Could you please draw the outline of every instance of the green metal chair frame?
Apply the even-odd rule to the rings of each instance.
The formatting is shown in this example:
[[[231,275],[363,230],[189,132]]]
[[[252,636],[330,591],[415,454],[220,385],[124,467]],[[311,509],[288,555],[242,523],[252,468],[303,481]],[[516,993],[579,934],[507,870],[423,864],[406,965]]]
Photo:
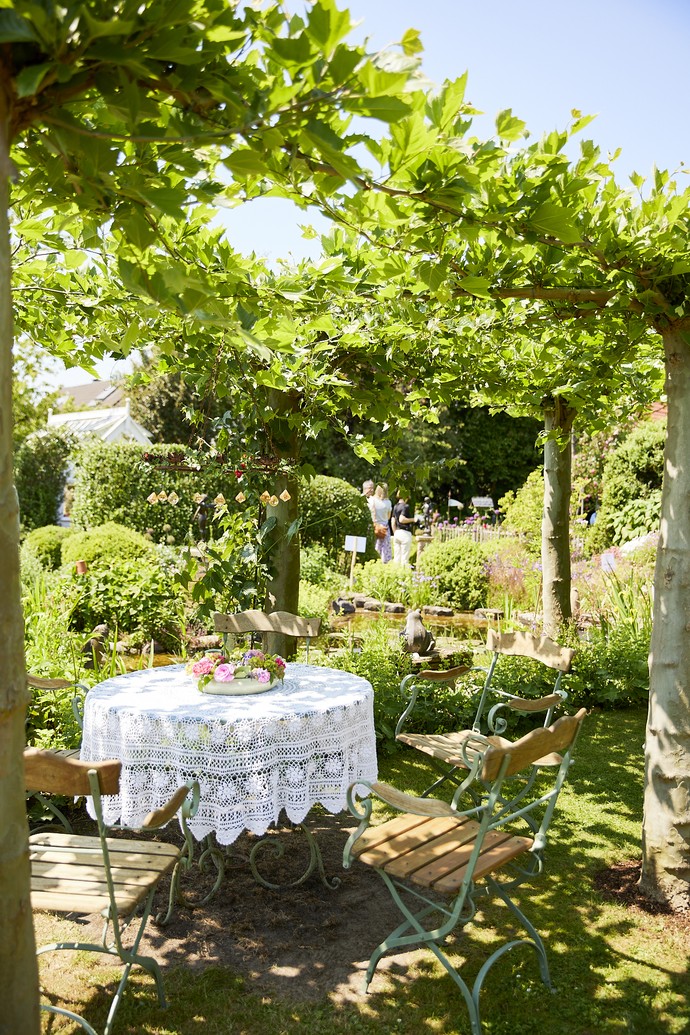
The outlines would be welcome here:
[[[306,659],[308,664],[309,648],[311,640],[320,634],[321,618],[298,616],[286,611],[278,611],[268,614],[258,610],[252,609],[234,614],[214,613],[214,631],[221,633],[225,644],[229,635],[235,636],[248,633],[252,634],[257,633],[263,634],[272,633],[279,633],[292,637],[306,639]]]
[[[366,991],[382,954],[419,945],[430,948],[462,992],[469,1013],[472,1035],[481,1035],[480,994],[484,979],[497,961],[506,953],[523,944],[535,949],[543,984],[552,988],[545,946],[537,930],[510,896],[525,881],[542,873],[547,834],[559,794],[572,761],[572,751],[586,712],[583,708],[574,716],[563,716],[548,728],[538,727],[508,746],[496,746],[487,738],[475,733],[464,742],[461,763],[467,775],[449,803],[406,795],[385,784],[357,782],[348,791],[348,807],[360,823],[343,850],[345,869],[356,860],[376,868],[405,919],[372,953],[366,974]],[[487,958],[470,988],[443,950],[445,940],[457,926],[461,929],[476,917],[478,897],[502,899],[528,936],[505,941]],[[403,814],[372,827],[373,794]],[[562,758],[557,769],[552,769],[548,787],[545,775],[537,781],[536,760],[551,752]],[[369,786],[369,796],[360,800],[363,786]],[[468,808],[459,809],[461,800],[472,802]]]
[[[562,677],[570,670],[575,651],[571,648],[562,647],[547,637],[537,637],[525,632],[499,633],[489,629],[487,636],[487,649],[492,652],[490,666],[461,667],[444,672],[426,670],[406,676],[401,683],[401,694],[409,695],[407,704],[396,725],[395,734],[397,740],[426,754],[440,775],[422,794],[428,796],[449,779],[455,786],[465,778],[465,766],[450,760],[462,758],[462,745],[473,734],[485,734],[496,748],[511,743],[501,735],[507,731],[506,710],[524,715],[544,713],[543,726],[548,727],[551,723],[556,709],[564,705],[568,695],[561,687]],[[484,671],[485,677],[471,728],[444,734],[416,734],[405,729],[413,713],[423,683],[448,685],[471,671]],[[496,689],[492,683],[499,659],[506,656],[518,656],[535,660],[555,671],[553,688],[548,695],[537,698],[523,697]],[[553,753],[537,761],[539,765],[560,765],[560,755]]]
[[[72,712],[80,730],[83,730],[83,701],[89,689],[86,685],[79,682],[60,678],[51,678],[39,677],[27,672],[26,680],[28,687],[45,692],[62,690],[71,687],[82,693],[74,695],[71,701]],[[38,801],[48,816],[54,817],[58,825],[68,833],[72,833],[72,827],[66,815],[50,798],[39,792],[27,794],[27,798],[33,798]],[[69,749],[63,749],[58,752],[65,757],[80,759],[80,747]],[[42,821],[40,825],[40,829],[48,829],[47,825]],[[47,820],[48,825],[53,821]]]
[[[56,950],[84,950],[118,957],[124,965],[123,973],[111,1003],[103,1035],[110,1035],[118,1007],[132,967],[138,964],[154,977],[161,1007],[166,1005],[161,969],[155,959],[141,955],[139,949],[160,880],[166,874],[171,874],[170,904],[176,898],[180,871],[190,867],[193,856],[193,842],[187,823],[196,812],[199,802],[199,784],[192,780],[179,788],[166,805],[148,814],[141,828],[108,827],[103,820],[101,795],[119,793],[121,763],[116,760],[88,762],[62,756],[56,752],[27,748],[24,754],[26,790],[69,795],[88,795],[92,797],[98,831],[97,837],[47,831],[31,834],[29,840],[32,875],[32,909],[89,915],[100,911],[104,919],[101,943],[55,942],[37,948],[37,955]],[[154,832],[163,828],[177,816],[184,838],[184,847],[138,838],[115,838],[108,835],[125,830],[129,833]],[[143,911],[130,948],[123,944],[122,935],[143,903]],[[81,1018],[59,1008],[42,1004],[42,1009],[72,1016],[91,1034],[94,1030]]]

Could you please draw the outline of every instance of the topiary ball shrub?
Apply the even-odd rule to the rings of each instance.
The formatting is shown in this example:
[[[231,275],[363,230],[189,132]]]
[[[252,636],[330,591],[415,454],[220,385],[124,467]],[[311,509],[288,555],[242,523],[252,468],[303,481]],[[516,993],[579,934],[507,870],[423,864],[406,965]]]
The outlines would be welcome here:
[[[65,538],[75,533],[72,529],[56,525],[48,525],[43,527],[35,529],[26,536],[23,546],[29,552],[34,554],[40,562],[42,567],[47,570],[55,570],[59,568],[62,562],[62,548]]]
[[[156,547],[141,534],[111,521],[102,525],[84,532],[75,532],[62,542],[62,564],[72,564],[79,560],[85,560],[90,567],[107,567],[116,561],[152,559],[156,558]]]
[[[373,525],[369,508],[365,498],[358,489],[341,479],[318,475],[312,479],[301,483],[299,508],[302,521],[300,527],[300,541],[303,546],[319,544],[325,548],[331,561],[337,564],[343,552],[345,535],[366,536],[368,551],[373,552]]]
[[[489,582],[486,561],[482,548],[472,540],[465,538],[459,538],[445,542],[432,542],[424,551],[419,560],[418,569],[426,575],[435,579],[437,599],[434,603],[445,604],[459,611],[471,611],[486,606]]]

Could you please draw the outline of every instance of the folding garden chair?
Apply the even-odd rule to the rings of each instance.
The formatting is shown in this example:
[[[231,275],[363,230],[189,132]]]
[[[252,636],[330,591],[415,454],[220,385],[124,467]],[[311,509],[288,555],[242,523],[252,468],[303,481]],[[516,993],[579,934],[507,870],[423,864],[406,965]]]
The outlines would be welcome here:
[[[555,710],[567,701],[567,693],[560,688],[563,675],[570,671],[575,650],[560,646],[546,637],[537,637],[525,632],[499,633],[489,629],[487,636],[487,649],[493,653],[489,668],[455,669],[445,672],[425,671],[405,677],[401,684],[402,694],[409,694],[408,703],[398,721],[395,732],[397,740],[426,754],[440,774],[439,778],[422,793],[425,797],[449,779],[455,786],[464,779],[463,746],[473,734],[484,733],[495,747],[506,746],[511,742],[502,736],[509,727],[504,714],[512,712],[523,716],[543,714],[543,727],[550,725]],[[477,670],[486,672],[471,728],[442,734],[414,733],[405,729],[413,714],[423,682],[448,685],[457,681],[460,675]],[[519,657],[539,662],[545,669],[553,671],[553,686],[549,694],[540,697],[520,696],[497,689],[492,684],[499,658],[508,656]],[[556,752],[539,759],[537,765],[559,765],[561,760]]]
[[[543,983],[551,987],[546,951],[540,934],[513,900],[512,894],[523,882],[542,873],[547,834],[557,799],[568,772],[577,735],[586,712],[583,708],[574,716],[563,716],[550,727],[534,729],[515,742],[499,747],[478,733],[467,737],[457,762],[466,774],[450,803],[404,794],[385,784],[360,782],[349,789],[348,806],[360,823],[346,844],[343,865],[349,869],[354,859],[377,870],[405,919],[373,952],[366,972],[366,989],[383,954],[420,945],[430,947],[462,992],[470,1015],[472,1035],[481,1035],[479,1000],[482,984],[493,965],[507,952],[523,944],[535,948]],[[500,898],[526,931],[527,937],[508,939],[487,958],[470,988],[444,950],[446,941],[453,931],[476,919],[479,898],[493,896]],[[372,827],[372,793],[402,814]],[[535,781],[535,762],[548,753],[561,757],[559,766]],[[360,801],[363,783],[371,793]],[[458,808],[464,799],[472,802],[468,808]]]
[[[121,763],[116,760],[89,762],[64,757],[55,752],[29,748],[24,752],[25,786],[27,790],[73,796],[92,795],[98,830],[97,836],[46,831],[29,835],[32,909],[91,915],[100,911],[105,920],[101,943],[59,942],[44,945],[37,949],[38,954],[58,950],[84,950],[118,957],[125,967],[110,1007],[103,1035],[110,1035],[116,1013],[133,964],[138,964],[154,977],[161,1006],[166,1004],[160,967],[155,959],[140,955],[139,948],[159,882],[164,875],[171,874],[170,902],[175,896],[180,869],[188,867],[192,859],[193,845],[187,821],[196,811],[199,799],[198,783],[194,782],[181,786],[166,805],[147,815],[141,831],[158,831],[177,815],[186,841],[182,847],[158,841],[110,836],[116,828],[105,827],[100,796],[119,793]],[[136,930],[131,947],[124,947],[122,935],[130,923]],[[87,1031],[92,1030],[82,1019],[50,1005],[42,1005],[42,1009],[75,1017]],[[136,910],[143,905],[142,916],[134,921]]]

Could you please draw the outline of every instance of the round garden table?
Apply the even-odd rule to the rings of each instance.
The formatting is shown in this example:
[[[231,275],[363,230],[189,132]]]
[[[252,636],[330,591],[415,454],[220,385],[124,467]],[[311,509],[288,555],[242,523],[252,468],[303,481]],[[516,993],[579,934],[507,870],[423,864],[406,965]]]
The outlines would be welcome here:
[[[92,688],[86,697],[81,757],[85,760],[119,759],[122,763],[120,795],[103,798],[105,822],[137,827],[151,810],[160,807],[181,784],[192,778],[200,783],[200,806],[188,825],[198,841],[214,833],[219,845],[229,845],[245,830],[260,835],[277,822],[283,808],[291,822],[300,824],[317,802],[334,814],[345,809],[347,787],[361,779],[376,780],[377,771],[372,687],[366,680],[350,673],[323,667],[289,663],[283,683],[266,692],[248,696],[216,696],[201,693],[183,665],[153,668],[110,678]]]

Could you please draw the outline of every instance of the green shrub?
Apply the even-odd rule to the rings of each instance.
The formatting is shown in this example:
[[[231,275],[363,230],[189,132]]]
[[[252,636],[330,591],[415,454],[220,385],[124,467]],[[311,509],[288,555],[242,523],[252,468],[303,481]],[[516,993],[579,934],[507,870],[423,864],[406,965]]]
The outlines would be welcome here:
[[[185,448],[177,445],[143,446],[130,443],[106,443],[91,439],[75,451],[73,459],[75,467],[74,498],[71,514],[73,524],[79,528],[89,528],[113,521],[145,534],[154,542],[171,545],[182,543],[191,535],[198,539],[198,528],[193,520],[197,505],[193,498],[196,493],[206,493],[212,500],[220,493],[232,501],[237,491],[234,474],[219,472],[191,472],[162,470],[143,459],[145,455],[162,458]],[[174,492],[180,500],[174,506],[166,502],[148,503],[148,496]]]
[[[56,525],[48,525],[33,530],[29,533],[24,541],[23,548],[33,553],[39,560],[42,566],[49,570],[55,570],[60,567],[62,560],[61,554],[63,542],[67,536],[74,534],[72,529]]]
[[[615,545],[656,530],[659,522],[659,505],[663,474],[666,426],[664,421],[645,421],[628,434],[609,456],[604,467],[601,503],[592,537],[596,549],[601,551],[611,544]]]
[[[26,531],[50,525],[56,521],[64,495],[71,444],[69,437],[52,431],[32,435],[25,439],[17,451],[14,460],[14,476],[19,502],[22,529]]]
[[[540,553],[541,530],[544,502],[544,480],[542,467],[531,472],[523,485],[517,492],[509,492],[499,500],[499,507],[502,513],[502,527],[520,535],[529,549],[533,552]]]
[[[401,679],[410,672],[410,656],[402,650],[399,637],[392,641],[385,623],[378,623],[372,627],[365,629],[361,636],[361,650],[348,649],[340,653],[327,655],[322,662],[329,667],[352,672],[365,678],[371,683],[374,690],[374,720],[377,739],[389,749],[395,745],[394,731],[397,720],[404,707],[399,688]]]
[[[183,607],[180,592],[174,585],[172,573],[166,564],[157,557],[154,550],[152,556],[112,560],[105,566],[94,565],[85,575],[73,576],[76,599],[71,621],[73,627],[89,633],[99,623],[106,623],[113,635],[127,635],[131,642],[138,646],[151,639],[158,641],[164,650],[176,651],[179,647],[183,631]]]
[[[317,617],[322,619],[322,632],[326,632],[330,609],[330,605],[333,599],[333,593],[329,588],[316,585],[310,582],[300,581],[298,614],[307,617]]]
[[[325,547],[317,543],[307,546],[302,546],[300,553],[300,577],[303,582],[322,587],[335,589],[343,583],[345,577],[338,572],[333,570],[328,552]]]
[[[377,558],[357,567],[355,579],[356,588],[363,593],[383,602],[388,601],[409,604],[411,597],[413,573],[411,568],[391,562],[384,564]]]
[[[373,551],[373,527],[368,504],[358,489],[340,479],[318,475],[309,481],[302,482],[300,486],[300,513],[301,517],[300,540],[302,545],[309,546],[316,544],[323,546],[332,562],[338,563],[342,554],[346,535],[367,536],[369,551]]]
[[[153,559],[156,555],[156,547],[143,536],[127,527],[111,522],[87,531],[75,532],[63,541],[62,548],[62,560],[64,564],[72,564],[79,560],[85,560],[89,566],[103,567],[119,561],[128,560]]]
[[[467,538],[460,538],[446,542],[432,542],[425,550],[420,559],[419,567],[424,574],[435,578],[438,602],[462,611],[471,611],[486,605],[488,589],[488,573],[484,554],[480,546]]]

